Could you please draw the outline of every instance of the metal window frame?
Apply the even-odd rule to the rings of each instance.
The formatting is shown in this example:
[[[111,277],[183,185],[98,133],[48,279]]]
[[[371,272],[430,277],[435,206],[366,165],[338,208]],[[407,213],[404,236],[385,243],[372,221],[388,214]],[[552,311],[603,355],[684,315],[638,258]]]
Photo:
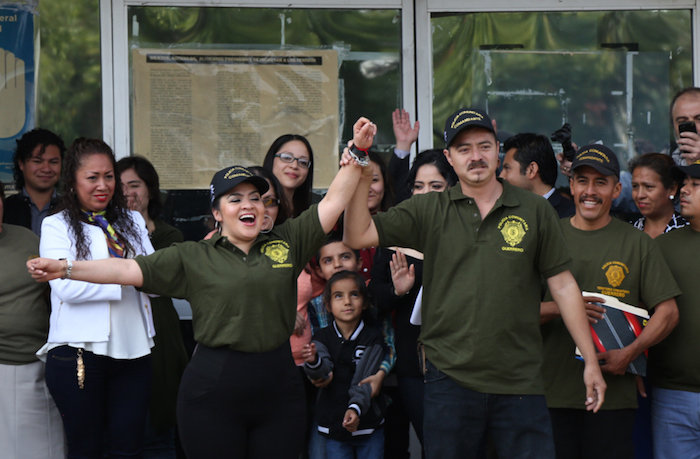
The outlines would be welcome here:
[[[129,122],[129,104],[131,99],[129,91],[128,40],[128,24],[127,9],[132,6],[230,7],[263,8],[362,9],[401,9],[402,31],[402,96],[404,107],[412,113],[416,113],[415,45],[413,0],[358,0],[351,5],[345,0],[310,0],[282,1],[278,0],[248,1],[214,0],[100,0],[101,46],[103,109],[103,139],[112,146],[118,159],[131,154],[131,134]]]
[[[697,12],[700,0],[527,0],[415,0],[416,42],[423,44],[416,48],[416,87],[423,89],[417,95],[417,118],[423,128],[420,132],[418,142],[420,150],[433,148],[432,128],[433,124],[432,107],[433,96],[432,37],[430,20],[433,13],[458,12],[484,12],[517,11],[529,12],[544,11],[603,11],[626,10],[658,10],[687,9],[691,10],[692,36],[697,38],[700,25]],[[700,87],[700,75],[698,75],[697,67],[700,60],[700,46],[693,46],[693,84]]]
[[[419,132],[418,146],[420,150],[433,147],[432,127],[433,123],[432,110],[433,89],[432,68],[432,37],[430,20],[432,13],[445,12],[544,11],[589,11],[691,9],[693,37],[697,37],[700,27],[697,11],[700,0],[377,0],[359,0],[349,7],[347,0],[298,0],[293,2],[276,0],[251,1],[209,0],[100,0],[101,44],[103,94],[103,139],[113,147],[118,158],[128,156],[130,152],[128,53],[128,26],[127,9],[131,6],[189,6],[212,7],[350,9],[400,9],[402,21],[402,70],[403,106],[425,127]],[[696,70],[700,57],[700,45],[693,48],[693,81],[696,86],[700,86],[700,76]]]

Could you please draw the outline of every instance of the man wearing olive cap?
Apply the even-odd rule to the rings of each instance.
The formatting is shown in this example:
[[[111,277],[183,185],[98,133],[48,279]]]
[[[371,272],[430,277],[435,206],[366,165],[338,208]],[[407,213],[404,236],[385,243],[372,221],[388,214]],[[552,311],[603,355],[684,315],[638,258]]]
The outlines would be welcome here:
[[[614,152],[603,145],[586,145],[578,151],[573,161],[570,185],[576,208],[575,215],[560,222],[573,262],[572,272],[582,291],[598,293],[617,298],[624,303],[645,308],[653,314],[646,327],[633,343],[621,349],[597,354],[607,385],[606,402],[602,409],[594,415],[586,410],[584,388],[580,382],[585,364],[574,358],[576,346],[558,315],[558,307],[552,301],[542,303],[541,316],[545,355],[543,370],[547,401],[552,419],[557,459],[634,458],[632,435],[637,404],[635,375],[626,372],[629,364],[646,349],[662,340],[678,322],[678,312],[674,298],[680,292],[655,242],[645,233],[624,222],[611,217],[610,210],[613,201],[621,192],[619,163]],[[603,308],[593,303],[605,301],[595,296],[583,297],[591,322],[602,319]]]
[[[425,348],[424,447],[427,458],[451,459],[477,457],[487,431],[493,438],[500,458],[554,458],[551,428],[541,378],[542,349],[539,327],[539,308],[542,277],[546,278],[576,340],[590,360],[585,377],[589,409],[596,410],[602,405],[605,388],[587,328],[584,306],[569,268],[570,260],[554,208],[539,196],[497,179],[499,145],[490,117],[479,109],[461,109],[448,118],[445,127],[445,155],[459,177],[459,184],[444,192],[415,196],[388,210],[371,217],[366,206],[371,176],[363,177],[346,211],[345,222],[345,241],[350,247],[389,246],[409,247],[424,253],[424,283],[421,340]]]

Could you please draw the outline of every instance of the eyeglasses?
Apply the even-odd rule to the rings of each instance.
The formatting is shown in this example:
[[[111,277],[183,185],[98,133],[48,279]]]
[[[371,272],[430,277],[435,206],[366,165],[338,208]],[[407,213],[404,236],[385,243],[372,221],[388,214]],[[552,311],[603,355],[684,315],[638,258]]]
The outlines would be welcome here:
[[[262,201],[264,205],[265,208],[272,207],[276,207],[280,204],[280,200],[276,198],[268,197],[269,198],[264,198]]]
[[[299,166],[308,170],[311,166],[311,160],[304,158],[295,158],[292,154],[288,153],[281,153],[273,156],[280,158],[280,160],[286,163],[292,163],[296,160]]]

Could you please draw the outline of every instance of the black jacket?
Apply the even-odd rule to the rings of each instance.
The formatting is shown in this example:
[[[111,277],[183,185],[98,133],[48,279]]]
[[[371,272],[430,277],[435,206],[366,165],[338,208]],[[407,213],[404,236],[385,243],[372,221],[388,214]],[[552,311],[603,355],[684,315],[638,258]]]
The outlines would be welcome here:
[[[4,223],[12,224],[22,226],[31,230],[31,200],[21,192],[6,198],[4,205],[3,222]],[[50,213],[58,206],[58,197],[56,196],[52,198],[50,205]]]
[[[575,205],[573,201],[563,197],[558,190],[553,191],[555,192],[547,199],[550,203],[555,209],[560,219],[563,218],[573,216],[575,213]]]
[[[334,321],[331,325],[320,330],[314,336],[317,354],[317,363],[312,365],[305,363],[305,370],[308,376],[313,379],[327,376],[333,370],[333,378],[330,384],[319,391],[317,402],[317,419],[320,433],[338,440],[344,440],[363,435],[369,435],[382,424],[386,406],[384,395],[380,393],[376,398],[371,399],[371,386],[367,384],[359,386],[361,380],[376,373],[379,369],[384,356],[383,339],[378,331],[367,326],[362,320],[349,340],[343,338]],[[342,426],[344,414],[352,406],[360,415],[360,423],[356,432],[351,433]]]

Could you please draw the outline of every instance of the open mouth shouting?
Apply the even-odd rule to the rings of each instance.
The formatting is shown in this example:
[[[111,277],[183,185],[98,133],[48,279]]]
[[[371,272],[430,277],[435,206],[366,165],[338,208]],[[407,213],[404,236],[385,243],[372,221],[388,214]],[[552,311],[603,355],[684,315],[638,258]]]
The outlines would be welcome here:
[[[240,216],[239,219],[244,225],[249,226],[254,226],[256,221],[256,216],[252,213],[245,213]]]

